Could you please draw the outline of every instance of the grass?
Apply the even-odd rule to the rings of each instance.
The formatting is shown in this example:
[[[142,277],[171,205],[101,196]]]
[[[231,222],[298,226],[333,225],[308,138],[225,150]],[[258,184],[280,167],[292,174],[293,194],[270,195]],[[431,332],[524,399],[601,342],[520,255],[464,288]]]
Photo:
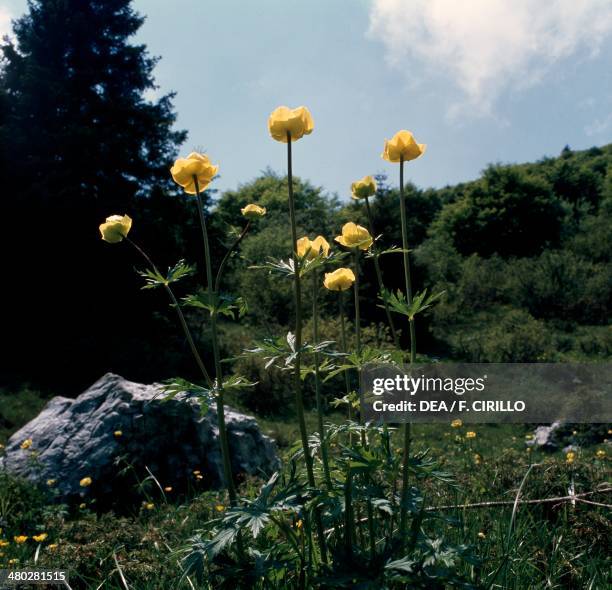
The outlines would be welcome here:
[[[532,431],[523,425],[477,425],[454,428],[447,424],[413,426],[413,453],[429,450],[444,470],[453,474],[454,482],[444,485],[429,479],[417,483],[432,507],[455,506],[497,500],[508,500],[508,506],[441,509],[425,526],[433,529],[449,520],[459,525],[449,530],[453,543],[475,546],[481,561],[468,565],[471,580],[486,587],[516,589],[575,588],[604,589],[612,585],[609,544],[610,532],[609,510],[600,506],[562,502],[519,505],[513,518],[513,502],[529,468],[520,497],[527,501],[567,495],[571,488],[577,493],[592,491],[610,481],[609,458],[595,456],[604,446],[582,448],[571,464],[563,453],[527,452],[524,438]],[[52,502],[50,490],[38,490],[26,483],[0,473],[0,538],[10,543],[0,549],[0,567],[28,567],[69,568],[71,587],[120,589],[207,588],[194,580],[178,585],[181,576],[180,551],[206,520],[217,517],[226,504],[221,493],[195,490],[186,501],[176,502],[171,497],[143,497],[143,506],[135,506],[130,515],[120,517],[111,513],[98,515],[86,506],[64,506]],[[3,437],[38,410],[43,400],[34,392],[27,390],[9,410],[9,403],[0,405],[4,424]],[[297,439],[297,430],[293,420],[268,418],[259,420],[263,431],[278,440],[281,453],[286,455]],[[261,482],[251,478],[242,487],[241,494],[253,497]],[[24,544],[16,544],[12,537],[22,534],[30,537]],[[47,533],[48,537],[40,544],[32,539],[33,534]],[[589,497],[601,503],[609,503],[609,494]],[[315,414],[308,412],[308,428],[315,429]],[[341,414],[332,414],[330,420],[337,423],[343,420]],[[467,430],[476,432],[475,438],[466,438]]]

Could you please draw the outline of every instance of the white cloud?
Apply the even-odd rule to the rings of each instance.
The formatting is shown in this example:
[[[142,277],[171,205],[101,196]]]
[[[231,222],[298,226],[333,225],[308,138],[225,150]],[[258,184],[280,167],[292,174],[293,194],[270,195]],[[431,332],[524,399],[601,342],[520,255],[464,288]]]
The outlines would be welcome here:
[[[0,7],[0,41],[5,35],[9,35],[11,32],[11,20],[12,16],[6,7]]]
[[[388,60],[393,65],[414,72],[413,66],[419,62],[432,72],[441,73],[451,78],[462,92],[461,106],[477,107],[482,114],[490,114],[495,101],[502,94],[536,84],[555,62],[585,50],[590,57],[597,54],[606,36],[612,32],[612,1],[603,0],[373,0],[370,15],[369,35],[382,41],[386,47]]]

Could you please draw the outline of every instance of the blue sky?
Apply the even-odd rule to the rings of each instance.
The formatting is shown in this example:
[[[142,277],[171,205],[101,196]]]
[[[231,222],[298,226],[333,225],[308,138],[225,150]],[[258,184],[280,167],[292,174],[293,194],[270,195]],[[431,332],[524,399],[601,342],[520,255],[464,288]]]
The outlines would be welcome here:
[[[259,0],[255,2],[232,0],[136,0],[133,5],[148,18],[136,40],[147,44],[152,54],[162,56],[155,75],[161,92],[177,91],[178,127],[190,131],[183,152],[204,148],[221,170],[217,187],[224,190],[248,181],[268,166],[282,173],[286,170],[284,146],[273,141],[267,134],[267,116],[277,105],[308,106],[315,120],[315,131],[295,144],[295,173],[346,198],[350,182],[366,174],[387,171],[395,181],[396,167],[380,159],[384,140],[401,128],[412,130],[418,141],[429,144],[427,154],[407,167],[407,177],[423,188],[474,179],[489,162],[524,162],[559,153],[565,144],[578,149],[612,142],[612,3],[608,0],[461,0]],[[26,0],[0,0],[0,33],[9,31],[9,19],[25,12]]]

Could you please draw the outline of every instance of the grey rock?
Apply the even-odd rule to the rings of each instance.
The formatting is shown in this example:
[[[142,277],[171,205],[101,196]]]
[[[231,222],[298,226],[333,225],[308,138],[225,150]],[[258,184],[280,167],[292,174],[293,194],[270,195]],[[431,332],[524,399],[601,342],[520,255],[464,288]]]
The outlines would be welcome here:
[[[525,443],[529,446],[536,446],[544,449],[545,450],[557,450],[558,445],[554,438],[554,433],[561,425],[561,421],[557,421],[548,426],[543,425],[535,428],[533,438]]]
[[[128,381],[117,375],[108,373],[75,399],[54,397],[37,417],[24,426],[9,439],[0,468],[43,484],[50,479],[57,480],[54,489],[61,500],[69,500],[81,497],[94,497],[100,501],[115,503],[135,494],[135,483],[152,473],[162,487],[172,486],[175,491],[199,488],[220,488],[224,482],[216,410],[210,409],[203,416],[197,400],[180,395],[171,400],[164,400],[160,384],[146,385]],[[255,419],[226,407],[225,414],[234,475],[238,480],[246,475],[267,475],[279,467],[275,442],[261,433]],[[79,482],[83,477],[92,477],[93,484],[84,489]],[[22,450],[21,445],[26,438],[33,440],[30,448]],[[203,479],[197,481],[192,473],[200,470]],[[122,431],[120,438],[115,436],[115,431]]]

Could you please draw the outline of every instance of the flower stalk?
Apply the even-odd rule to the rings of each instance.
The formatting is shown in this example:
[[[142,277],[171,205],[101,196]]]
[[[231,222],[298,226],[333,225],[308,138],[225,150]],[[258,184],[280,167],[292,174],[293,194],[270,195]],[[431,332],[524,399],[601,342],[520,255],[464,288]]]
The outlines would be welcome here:
[[[319,353],[315,350],[314,356],[315,378],[315,393],[321,449],[321,455],[325,479],[328,489],[332,490],[332,484],[329,465],[327,439],[323,417],[323,408],[321,392],[321,383],[319,371],[320,365]],[[319,277],[316,271],[312,273],[312,297],[313,301],[312,305],[313,321],[313,344],[316,348],[319,342],[318,319],[319,321],[318,300],[318,283]]]
[[[291,131],[286,131],[287,145],[288,179],[288,195],[292,244],[292,259],[294,267],[294,295],[296,312],[295,327],[295,349],[297,353],[295,359],[295,396],[298,421],[308,482],[312,488],[316,488],[312,459],[308,442],[308,436],[306,427],[301,378],[302,319],[302,302],[301,291],[300,262],[297,251],[297,229],[292,174],[292,148]],[[317,530],[321,552],[322,562],[327,563],[324,531],[320,511],[316,510],[315,515]]]
[[[170,285],[166,283],[164,287],[170,298],[172,305],[176,310],[182,328],[195,360],[205,380],[209,387],[213,387],[213,382],[205,366],[193,339],[192,335],[178,301]],[[132,240],[126,236],[123,238],[138,251],[146,261],[150,267],[155,273],[160,274],[158,269],[152,260],[144,250]]]
[[[218,425],[225,483],[227,488],[231,506],[235,506],[237,499],[236,491],[232,473],[228,438],[224,412],[225,408],[224,401],[223,383],[217,327],[217,313],[215,309],[211,314],[211,327],[216,386],[216,404]],[[206,282],[209,300],[214,301],[216,294],[214,289],[210,247],[202,197],[197,176],[193,175],[199,218],[202,231],[204,250]]]
[[[407,230],[407,219],[404,192],[404,158],[402,154],[400,157],[400,209],[403,255],[405,284],[407,301],[409,305],[412,303],[412,291]],[[400,514],[400,523],[399,528],[401,544],[404,545],[407,521],[408,479],[411,436],[411,424],[407,421],[404,426],[403,449],[403,460],[402,483]],[[416,359],[416,339],[414,318],[409,318],[410,338],[410,363],[413,364]]]
[[[390,328],[392,337],[396,348],[400,347],[399,339],[388,302],[386,297],[384,297],[385,291],[384,283],[379,261],[380,253],[373,247],[373,260],[378,284],[379,288],[379,292],[383,295],[383,302],[388,324]],[[368,222],[370,232],[373,237],[376,235],[373,222],[373,216],[372,214],[368,195],[365,199]]]

